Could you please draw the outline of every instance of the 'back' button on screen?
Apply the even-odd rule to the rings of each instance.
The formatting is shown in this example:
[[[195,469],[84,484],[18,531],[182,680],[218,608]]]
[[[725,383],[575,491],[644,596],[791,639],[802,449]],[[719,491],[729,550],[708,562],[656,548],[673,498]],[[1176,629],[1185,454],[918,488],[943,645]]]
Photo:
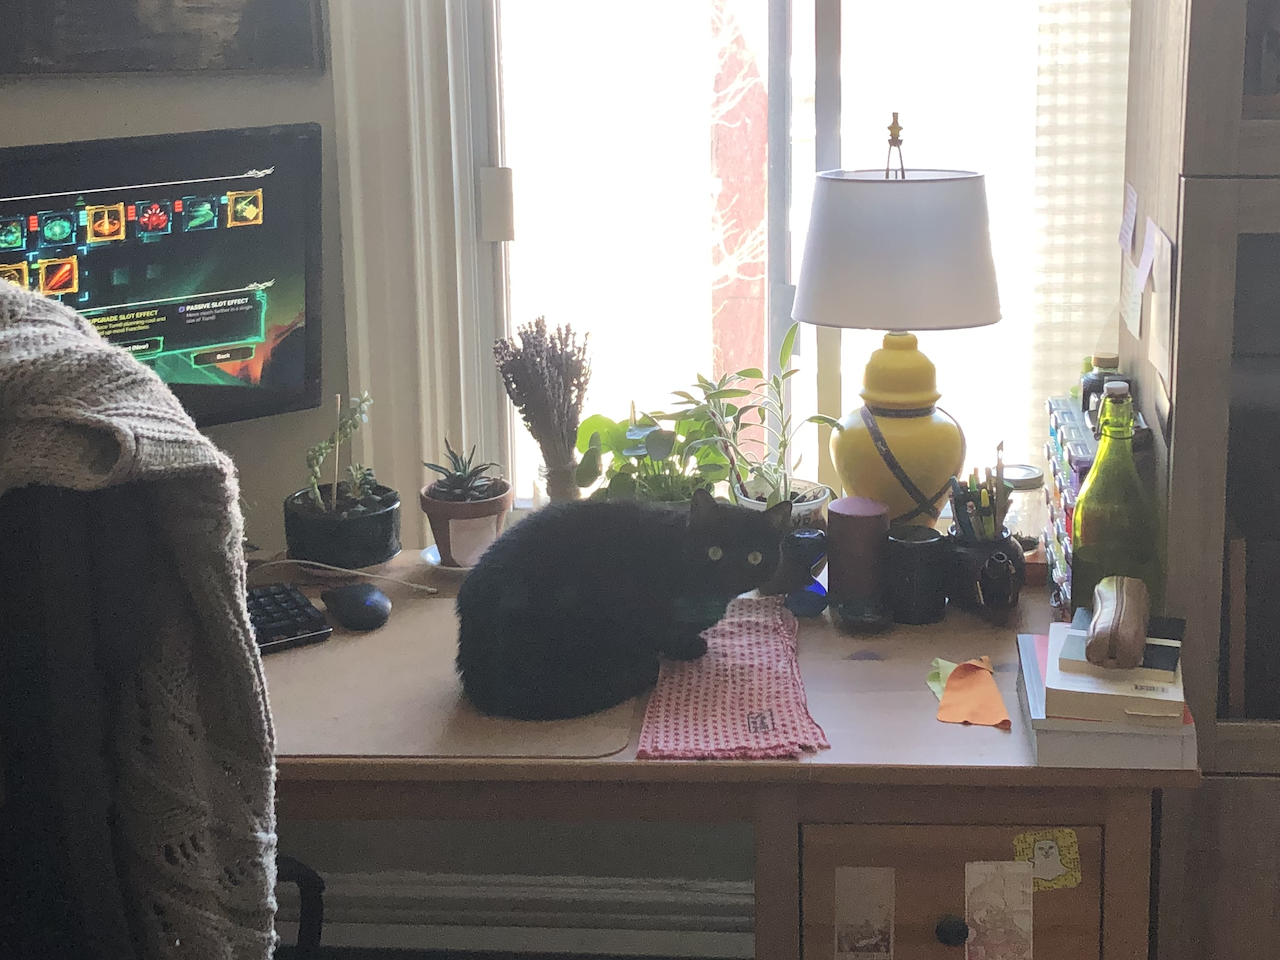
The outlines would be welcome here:
[[[255,350],[254,346],[239,346],[206,351],[195,354],[192,358],[192,363],[196,366],[214,365],[223,363],[247,360],[253,357]]]

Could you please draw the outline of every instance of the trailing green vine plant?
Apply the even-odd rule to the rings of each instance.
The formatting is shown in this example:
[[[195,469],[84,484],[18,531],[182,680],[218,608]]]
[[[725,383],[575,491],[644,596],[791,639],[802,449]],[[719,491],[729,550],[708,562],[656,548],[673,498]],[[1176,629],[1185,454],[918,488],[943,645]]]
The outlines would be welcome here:
[[[346,411],[341,409],[341,396],[337,397],[339,412],[334,434],[307,449],[306,464],[308,472],[308,497],[312,504],[321,511],[332,512],[336,510],[339,499],[339,468],[342,444],[348,442],[361,426],[368,422],[368,411],[373,402],[367,391],[356,397],[351,397]],[[378,485],[372,469],[353,462],[348,469],[348,485],[353,494],[358,491],[361,496],[370,496]],[[334,455],[333,481],[327,502],[321,491],[322,470],[330,455]]]

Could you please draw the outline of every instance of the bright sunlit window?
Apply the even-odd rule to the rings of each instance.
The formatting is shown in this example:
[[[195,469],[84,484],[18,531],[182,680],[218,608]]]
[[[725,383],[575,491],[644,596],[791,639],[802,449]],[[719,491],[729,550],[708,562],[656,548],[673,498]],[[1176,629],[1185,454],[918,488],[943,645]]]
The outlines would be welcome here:
[[[513,168],[516,240],[509,244],[509,321],[514,328],[539,316],[589,334],[594,371],[585,411],[622,419],[631,409],[661,409],[695,377],[768,364],[766,261],[766,225],[769,98],[767,0],[650,0],[632,3],[592,0],[506,0],[500,5],[499,36],[506,164]],[[1003,318],[994,328],[928,333],[920,344],[938,368],[941,403],[967,430],[971,464],[989,464],[1001,439],[1009,461],[1037,461],[1045,395],[1069,389],[1083,356],[1095,349],[1119,293],[1115,239],[1121,209],[1129,12],[1127,0],[1062,0],[1058,2],[921,0],[892,4],[845,0],[841,11],[841,163],[848,168],[884,167],[891,112],[901,114],[906,165],[976,170],[985,174]],[[790,281],[801,261],[814,175],[814,4],[792,0]],[[842,416],[860,404],[861,371],[880,334],[849,330],[842,335],[843,406],[823,413]],[[803,329],[791,403],[801,417],[814,411],[814,332]],[[517,424],[513,473],[519,496],[532,496],[541,462],[538,447]],[[801,434],[802,477],[817,477],[817,430]]]
[[[634,402],[640,411],[669,408],[672,390],[686,388],[698,376],[763,364],[765,341],[764,226],[767,148],[766,3],[675,0],[640,3],[602,3],[597,0],[512,1],[501,5],[500,36],[506,163],[514,170],[516,240],[509,245],[510,316],[513,327],[545,314],[549,325],[567,324],[590,336],[593,373],[585,411],[623,420]],[[517,496],[531,496],[541,457],[526,430],[515,432]]]

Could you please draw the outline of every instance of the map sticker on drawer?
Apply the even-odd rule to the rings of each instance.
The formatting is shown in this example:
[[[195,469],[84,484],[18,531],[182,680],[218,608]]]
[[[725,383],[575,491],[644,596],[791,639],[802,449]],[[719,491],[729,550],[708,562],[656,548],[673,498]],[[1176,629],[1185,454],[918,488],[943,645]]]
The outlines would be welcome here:
[[[894,942],[895,869],[880,867],[836,867],[835,872],[834,897],[834,960],[893,960]]]
[[[1024,861],[1005,861],[1001,862],[970,862],[965,864],[965,920],[971,930],[965,946],[966,960],[1032,960],[1033,922],[1033,881],[1031,864]]]
[[[1080,853],[1076,832],[1070,828],[1053,828],[1021,833],[1014,838],[1014,859],[1031,863],[1035,891],[1043,891],[1075,888],[1082,882]]]

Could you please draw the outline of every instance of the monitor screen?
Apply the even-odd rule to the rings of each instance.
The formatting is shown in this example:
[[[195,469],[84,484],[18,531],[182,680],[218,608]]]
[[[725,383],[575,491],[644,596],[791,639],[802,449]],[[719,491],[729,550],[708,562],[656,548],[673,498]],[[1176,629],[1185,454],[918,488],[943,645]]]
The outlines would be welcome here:
[[[317,406],[320,394],[320,128],[310,124],[0,149],[0,278],[61,301],[87,318],[102,335],[156,370],[199,424],[208,425]]]

